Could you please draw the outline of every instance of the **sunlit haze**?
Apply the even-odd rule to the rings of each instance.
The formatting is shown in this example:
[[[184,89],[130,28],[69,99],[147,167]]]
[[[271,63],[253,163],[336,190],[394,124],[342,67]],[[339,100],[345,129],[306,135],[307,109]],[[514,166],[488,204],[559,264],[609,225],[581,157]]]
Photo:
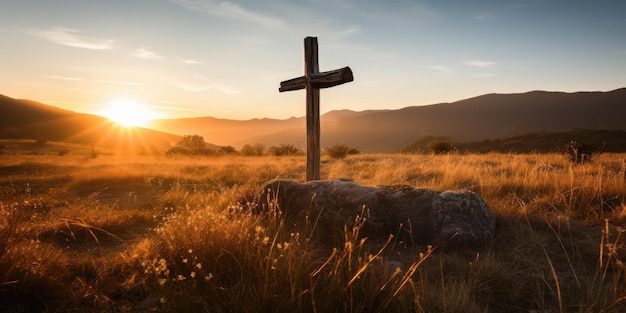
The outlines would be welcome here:
[[[106,117],[120,125],[129,127],[134,126],[147,126],[150,120],[163,117],[159,114],[149,109],[144,105],[132,99],[117,99],[107,103],[105,108],[99,112],[94,112],[97,114]]]
[[[321,112],[336,110],[398,109],[402,107],[455,101],[488,93],[511,93],[535,90],[564,91],[607,91],[626,86],[626,1],[508,0],[462,1],[409,0],[367,1],[305,0],[301,1],[121,0],[54,0],[0,1],[0,94],[15,98],[29,99],[83,113],[104,114],[127,125],[142,125],[149,118],[210,116],[229,119],[282,118],[305,115],[304,91],[278,92],[279,82],[303,75],[303,39],[307,36],[318,36],[320,71],[350,66],[354,74],[354,82],[323,90],[321,94]],[[144,114],[144,119],[125,120],[115,101],[126,101],[126,118]],[[142,104],[135,113],[129,103]]]

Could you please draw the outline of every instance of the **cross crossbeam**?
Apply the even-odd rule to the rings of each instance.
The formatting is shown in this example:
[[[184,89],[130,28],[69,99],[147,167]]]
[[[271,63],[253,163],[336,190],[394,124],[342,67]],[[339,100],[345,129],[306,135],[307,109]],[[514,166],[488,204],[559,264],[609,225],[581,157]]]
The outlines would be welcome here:
[[[319,72],[318,51],[317,37],[307,37],[304,39],[305,75],[303,76],[281,82],[279,92],[306,89],[306,110],[307,132],[307,164],[306,181],[320,180],[320,112],[319,108],[320,88],[327,88],[353,81],[353,75],[351,69],[347,67],[335,70],[324,72]]]

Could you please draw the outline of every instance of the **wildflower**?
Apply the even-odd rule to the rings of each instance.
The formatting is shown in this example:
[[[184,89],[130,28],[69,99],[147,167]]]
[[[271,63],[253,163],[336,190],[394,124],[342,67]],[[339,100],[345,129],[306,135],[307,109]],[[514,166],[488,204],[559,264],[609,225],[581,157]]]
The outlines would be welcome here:
[[[267,237],[264,237],[262,242],[264,243],[262,244],[268,244],[270,238],[266,236]]]
[[[210,273],[206,276],[205,277],[205,281],[208,281],[213,278],[213,274],[211,273]]]
[[[198,263],[195,265],[198,269],[202,269],[202,264],[200,263]]]
[[[188,261],[187,257],[186,259],[185,257],[182,261],[184,262],[182,263],[187,263]]]
[[[194,272],[193,270],[190,274],[190,277],[195,278],[196,274],[195,270]]]

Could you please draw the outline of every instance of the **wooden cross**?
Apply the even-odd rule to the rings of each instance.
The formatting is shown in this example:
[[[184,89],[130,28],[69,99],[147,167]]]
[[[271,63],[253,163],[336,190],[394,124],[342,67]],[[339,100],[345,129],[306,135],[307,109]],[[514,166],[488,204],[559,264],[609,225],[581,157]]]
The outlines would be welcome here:
[[[320,111],[319,107],[320,95],[320,88],[327,88],[353,81],[353,75],[351,69],[347,67],[335,70],[324,72],[319,72],[317,37],[306,37],[304,40],[305,75],[300,77],[284,81],[280,83],[279,92],[289,91],[293,90],[306,89],[306,110],[307,132],[307,162],[306,181],[320,180]]]

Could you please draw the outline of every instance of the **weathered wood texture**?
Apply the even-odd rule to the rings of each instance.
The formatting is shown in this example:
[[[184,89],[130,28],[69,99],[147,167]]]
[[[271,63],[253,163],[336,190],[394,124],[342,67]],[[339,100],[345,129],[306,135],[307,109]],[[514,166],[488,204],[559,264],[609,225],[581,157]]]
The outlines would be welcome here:
[[[345,67],[340,69],[318,73],[312,74],[311,79],[313,85],[318,88],[327,88],[353,81],[353,75],[350,67]],[[306,82],[307,78],[304,76],[281,82],[279,90],[280,92],[304,89],[306,88]]]
[[[303,89],[307,90],[306,101],[307,143],[307,168],[306,177],[307,181],[320,180],[320,110],[319,106],[320,96],[320,88],[328,88],[348,82],[353,81],[353,75],[351,69],[347,67],[341,69],[324,72],[319,72],[318,49],[317,37],[306,37],[304,40],[305,75],[300,77],[284,81],[280,83],[279,92]]]

